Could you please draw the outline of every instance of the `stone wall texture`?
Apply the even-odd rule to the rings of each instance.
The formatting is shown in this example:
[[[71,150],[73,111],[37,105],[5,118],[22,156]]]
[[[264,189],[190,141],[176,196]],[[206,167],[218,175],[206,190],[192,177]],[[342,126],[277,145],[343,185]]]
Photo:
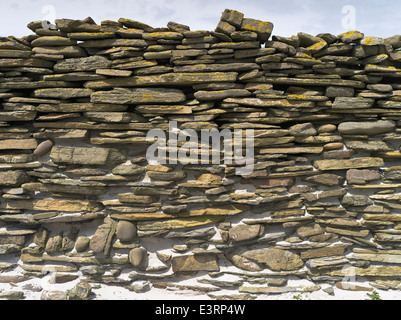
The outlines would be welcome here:
[[[135,20],[103,21],[100,26],[90,18],[83,20],[60,19],[53,25],[38,20],[27,25],[33,34],[23,38],[0,38],[0,284],[14,284],[12,291],[0,289],[0,298],[96,299],[96,288],[119,286],[129,290],[134,298],[160,290],[191,295],[205,294],[214,299],[255,299],[269,294],[317,292],[333,293],[334,289],[363,290],[399,290],[401,281],[401,151],[401,36],[382,39],[354,31],[338,35],[323,33],[316,36],[300,33],[290,38],[272,35],[273,23],[244,17],[240,12],[226,9],[215,31],[191,31],[189,27],[171,21],[166,28],[155,28]],[[255,167],[250,175],[238,175],[239,164],[168,164],[148,163],[145,152],[152,143],[145,138],[150,129],[160,129],[168,134],[170,122],[177,122],[179,130],[192,129],[199,133],[203,129],[255,129]],[[53,285],[66,284],[70,290],[48,290],[28,284],[33,280],[46,278],[50,273]]]

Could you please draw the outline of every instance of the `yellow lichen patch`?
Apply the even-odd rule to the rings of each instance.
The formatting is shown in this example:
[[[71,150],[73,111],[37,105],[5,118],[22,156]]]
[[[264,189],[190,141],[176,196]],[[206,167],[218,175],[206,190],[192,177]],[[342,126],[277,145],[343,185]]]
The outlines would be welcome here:
[[[355,36],[360,37],[362,38],[364,35],[358,31],[348,31],[350,32],[346,32],[339,35],[339,37],[344,38],[350,38]]]
[[[250,31],[253,31],[257,33],[263,33],[272,31],[271,24],[272,23],[268,22],[258,21],[258,23],[252,24],[249,23],[242,26],[242,29]]]
[[[142,100],[145,102],[151,102],[155,99],[154,98],[152,94],[143,94],[142,96]]]
[[[361,42],[362,45],[366,45],[371,46],[384,44],[384,42],[382,38],[374,37],[366,37],[362,39]]]
[[[382,66],[371,64],[369,64],[365,66],[365,71],[370,72],[401,72],[401,69],[398,69],[393,66]]]
[[[288,98],[292,100],[306,100],[308,97],[306,95],[302,95],[292,94],[287,96],[289,97]]]
[[[364,43],[368,45],[372,44],[372,43],[374,39],[373,37],[368,37],[364,39]]]
[[[319,41],[321,42],[318,42],[308,47],[307,50],[311,51],[313,53],[317,51],[319,51],[326,47],[327,45],[328,44],[324,41]]]

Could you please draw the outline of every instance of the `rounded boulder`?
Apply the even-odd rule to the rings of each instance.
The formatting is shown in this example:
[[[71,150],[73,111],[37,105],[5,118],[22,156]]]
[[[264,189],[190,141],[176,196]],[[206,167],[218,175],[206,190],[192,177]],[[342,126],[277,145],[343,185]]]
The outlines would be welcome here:
[[[128,242],[132,241],[136,238],[137,234],[137,230],[136,226],[132,223],[127,221],[119,221],[117,225],[116,231],[116,235],[119,240],[123,242]]]

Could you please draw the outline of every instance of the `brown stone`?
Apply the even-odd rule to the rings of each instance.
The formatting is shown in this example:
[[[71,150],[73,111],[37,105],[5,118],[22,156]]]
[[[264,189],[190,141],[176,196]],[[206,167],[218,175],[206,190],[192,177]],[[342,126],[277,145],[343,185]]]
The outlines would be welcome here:
[[[346,249],[349,245],[333,245],[335,246],[322,248],[312,249],[308,250],[301,253],[301,258],[304,259],[308,259],[322,257],[335,256],[339,255],[343,255]]]
[[[119,221],[117,225],[116,231],[116,235],[119,240],[123,242],[128,242],[132,241],[136,238],[137,234],[137,230],[136,226],[132,223],[127,221]]]
[[[29,178],[25,172],[21,170],[16,170],[18,171],[0,171],[0,186],[9,186],[7,187],[15,186],[19,186],[28,181]]]
[[[45,251],[48,253],[58,253],[62,251],[62,242],[63,238],[62,235],[59,234],[59,235],[49,238],[46,244]]]
[[[148,175],[152,180],[163,181],[178,181],[186,178],[186,172],[182,171],[183,172],[160,172],[154,171],[156,172],[150,171],[146,173],[148,174]]]
[[[363,185],[373,181],[377,181],[380,180],[381,176],[379,172],[374,170],[360,170],[352,169],[348,171],[346,177],[349,184],[352,184]]]
[[[234,265],[238,268],[244,270],[249,271],[256,272],[264,270],[264,268],[260,266],[255,262],[244,257],[239,253],[239,252],[236,251],[232,252],[225,252],[225,257]]]
[[[126,161],[126,153],[124,149],[102,148],[66,147],[53,147],[50,157],[54,162],[59,163],[90,165],[120,164]]]
[[[82,252],[86,251],[89,247],[90,242],[90,238],[89,238],[85,236],[81,236],[80,238],[79,236],[75,244],[75,248],[77,252]]]
[[[276,271],[287,271],[298,270],[305,264],[298,255],[293,253],[289,251],[278,249],[259,249],[245,252],[242,256],[248,259],[253,260],[259,263],[263,263],[267,265],[271,270]]]
[[[99,226],[92,238],[91,237],[90,244],[90,249],[95,252],[98,253],[104,251],[107,253],[108,249],[107,247],[109,246],[116,229],[116,222],[110,219],[105,219],[105,223]]]
[[[199,271],[207,271],[211,272],[220,270],[217,259],[217,256],[213,254],[204,254],[200,255],[195,255],[181,256],[173,257],[172,264],[173,272],[178,272]]]
[[[251,180],[251,181],[248,179],[243,181],[246,183],[250,183],[260,188],[265,188],[286,187],[290,187],[294,185],[295,183],[295,178],[279,178],[275,179],[259,179]]]
[[[304,181],[315,184],[323,186],[329,186],[327,187],[334,186],[339,186],[343,185],[344,181],[343,177],[332,174],[320,174],[322,175],[318,175],[306,178]]]
[[[131,264],[135,267],[139,267],[145,263],[147,259],[147,250],[144,248],[134,248],[136,249],[132,249],[129,253],[129,260]]]
[[[42,157],[46,155],[50,152],[53,147],[55,143],[51,140],[48,140],[43,142],[35,149],[34,154],[34,155],[38,157]]]
[[[34,139],[4,139],[6,140],[1,140],[0,146],[0,150],[23,150],[27,149],[29,150],[33,150],[37,148],[37,141]]]
[[[314,167],[322,171],[340,170],[347,169],[369,168],[370,167],[379,167],[384,165],[383,159],[379,158],[355,158],[348,160],[319,160],[314,162]]]
[[[40,247],[44,248],[46,244],[46,242],[50,232],[46,229],[42,227],[35,232],[33,239],[33,242]]]
[[[149,196],[140,196],[132,194],[120,194],[119,197],[119,201],[123,203],[145,204],[150,204],[154,202],[155,200],[153,197]]]
[[[229,239],[233,241],[233,242],[237,242],[255,239],[263,234],[264,230],[264,226],[260,225],[242,225],[230,229],[229,232]]]
[[[126,89],[118,88],[111,91],[99,91],[92,94],[91,99],[91,103],[101,103],[124,104],[140,104],[171,103],[177,103],[182,102],[186,100],[186,96],[181,90],[175,89],[170,89],[162,88],[158,89],[154,88],[144,88]]]
[[[312,226],[301,227],[297,230],[297,234],[301,237],[309,237],[319,235],[324,233],[324,229],[319,226],[321,225],[316,224]]]

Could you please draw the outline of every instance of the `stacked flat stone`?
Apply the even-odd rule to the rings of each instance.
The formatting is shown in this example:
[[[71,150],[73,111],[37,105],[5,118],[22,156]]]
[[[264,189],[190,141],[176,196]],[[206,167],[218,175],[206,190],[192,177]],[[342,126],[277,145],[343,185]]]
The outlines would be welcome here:
[[[191,31],[189,27],[171,21],[166,28],[155,28],[134,20],[105,21],[98,25],[90,18],[83,20],[60,19],[53,25],[45,21],[32,22],[27,26],[35,33],[21,39],[10,37],[0,39],[0,260],[0,283],[24,283],[47,272],[47,265],[54,272],[56,284],[79,279],[90,283],[119,284],[138,292],[155,288],[171,288],[203,292],[214,298],[254,298],[258,295],[329,290],[333,284],[342,289],[350,266],[365,289],[398,289],[401,258],[398,249],[401,240],[399,211],[401,170],[397,163],[400,159],[401,115],[401,35],[385,39],[366,36],[357,30],[337,35],[323,33],[316,36],[300,33],[292,37],[272,36],[273,23],[246,18],[241,12],[226,9],[215,31]],[[150,129],[160,129],[167,133],[171,121],[177,121],[180,130],[187,129],[255,129],[255,171],[245,177],[236,173],[236,165],[194,164],[165,165],[148,163],[145,152],[151,143],[145,138]],[[310,282],[309,286],[287,286],[287,281],[294,276]],[[180,276],[189,273],[197,284],[189,286],[179,283]],[[229,287],[230,294],[219,292]]]

